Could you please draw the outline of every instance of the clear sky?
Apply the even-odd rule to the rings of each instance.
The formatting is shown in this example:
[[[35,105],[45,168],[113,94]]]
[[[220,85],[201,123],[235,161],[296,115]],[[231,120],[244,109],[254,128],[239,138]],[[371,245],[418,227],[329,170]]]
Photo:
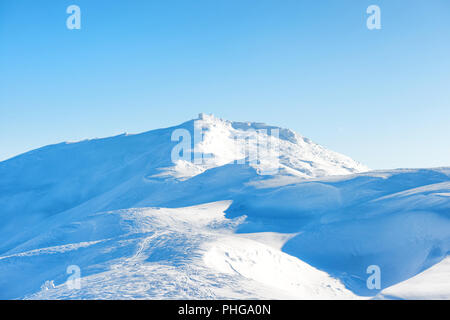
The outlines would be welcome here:
[[[333,150],[343,153],[375,169],[405,167],[450,166],[450,0],[370,0],[316,0],[148,0],[144,1],[128,0],[0,0],[0,161],[46,144],[115,135],[124,132],[135,133],[177,124],[196,117],[199,112],[207,112],[228,120],[264,122],[290,128]],[[370,30],[366,27],[367,7],[376,3],[381,9],[381,30]],[[81,30],[68,30],[66,8],[73,3],[81,7]]]

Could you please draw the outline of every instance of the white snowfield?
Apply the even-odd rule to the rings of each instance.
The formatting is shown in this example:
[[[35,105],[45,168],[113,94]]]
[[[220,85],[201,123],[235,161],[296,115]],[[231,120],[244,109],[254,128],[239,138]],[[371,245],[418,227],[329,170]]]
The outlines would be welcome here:
[[[368,172],[367,168],[347,157],[328,150],[289,130],[260,124],[231,122],[205,115],[176,127],[138,134],[54,145],[32,151],[0,163],[0,299],[263,299],[450,299],[448,258],[450,250],[450,168],[394,170]],[[172,162],[173,150],[181,143],[172,136],[177,129],[194,136],[197,127],[203,128],[203,140],[192,143],[191,155],[206,154],[206,160],[200,163],[184,160]],[[373,290],[367,287],[367,267],[378,265],[381,271],[381,288]],[[80,287],[70,287],[72,275],[66,272],[71,265],[81,271]],[[273,167],[273,155],[279,153],[279,171],[268,173]],[[259,153],[261,146],[270,146],[266,153]],[[257,161],[250,158],[253,154],[263,154]],[[268,134],[274,129],[278,129],[279,137]]]

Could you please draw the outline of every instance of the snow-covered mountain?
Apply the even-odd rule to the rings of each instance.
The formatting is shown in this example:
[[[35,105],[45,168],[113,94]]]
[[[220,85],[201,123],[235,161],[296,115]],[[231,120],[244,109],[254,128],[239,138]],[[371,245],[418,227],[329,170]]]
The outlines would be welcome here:
[[[244,187],[244,183],[274,183],[316,177],[364,171],[368,169],[347,157],[328,150],[289,130],[253,123],[240,123],[221,120],[211,116],[201,115],[201,119],[192,120],[175,127],[151,131],[136,135],[124,135],[103,139],[88,140],[76,143],[61,143],[32,151],[0,163],[0,203],[2,222],[0,234],[16,233],[28,227],[34,229],[35,224],[45,218],[69,210],[85,210],[93,212],[144,206],[182,206],[225,199],[231,189]],[[279,170],[274,175],[259,175],[260,171],[271,172],[266,169],[272,165],[264,160],[272,160],[273,156],[265,157],[258,163],[249,157],[256,154],[260,145],[277,146]],[[173,153],[180,141],[173,139],[180,130],[190,135],[191,140],[186,140],[192,148],[185,153],[191,155],[189,160],[173,159]],[[0,254],[15,245],[8,235],[5,241],[0,241]],[[263,134],[265,130],[279,129],[279,137]],[[206,184],[216,192],[203,193],[201,188]],[[204,155],[204,159],[196,164],[193,157],[199,154]]]
[[[345,156],[326,149],[290,130],[258,123],[232,122],[201,114],[199,118],[174,127],[137,134],[54,145],[35,150],[0,163],[0,298],[315,298],[357,298],[368,296],[389,297],[384,289],[413,277],[447,257],[450,250],[450,168],[367,172],[368,168]],[[370,264],[379,266],[382,272],[382,289],[373,291],[366,287],[367,268]],[[75,266],[81,270],[81,288],[69,288],[66,282],[69,276],[66,272],[67,266]],[[450,297],[450,285],[445,279],[439,295]]]

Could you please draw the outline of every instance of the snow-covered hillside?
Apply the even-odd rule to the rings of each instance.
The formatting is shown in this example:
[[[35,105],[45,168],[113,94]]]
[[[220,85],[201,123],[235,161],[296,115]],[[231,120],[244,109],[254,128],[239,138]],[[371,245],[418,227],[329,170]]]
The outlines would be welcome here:
[[[289,130],[257,123],[238,123],[203,115],[198,119],[189,121],[178,126],[144,133],[49,146],[32,151],[0,163],[0,298],[302,298],[358,298],[362,296],[392,297],[409,297],[408,292],[392,293],[387,288],[413,277],[445,259],[450,251],[450,168],[382,171],[368,172],[366,167],[347,157],[328,150]],[[382,273],[382,290],[369,290],[366,285],[366,268],[371,265],[379,266]],[[72,264],[81,269],[81,289],[68,289],[66,268]],[[442,278],[439,297],[450,292],[449,276]],[[185,145],[189,147],[180,152],[179,147]]]
[[[421,273],[405,281],[383,290],[377,298],[390,299],[416,299],[420,300],[427,299],[435,299],[433,300],[441,299],[450,300],[450,289],[449,291],[450,282],[449,278],[450,272],[450,257],[447,258]]]
[[[54,274],[60,273],[61,278],[52,278],[56,287],[44,288],[39,292],[26,297],[32,299],[90,298],[95,299],[104,298],[113,299],[136,298],[206,299],[213,298],[288,298],[330,298],[341,297],[352,298],[356,297],[337,280],[265,243],[249,238],[244,234],[236,234],[232,231],[239,223],[239,219],[233,221],[224,218],[224,210],[230,205],[229,201],[176,209],[152,208],[115,211],[90,215],[66,227],[70,228],[69,237],[88,235],[98,227],[103,230],[96,235],[104,239],[85,242],[81,245],[69,247],[57,246],[50,249],[27,252],[4,258],[33,261],[39,258],[49,261],[45,269],[53,269]],[[84,271],[80,289],[71,289],[63,282],[67,276],[58,261],[62,258],[78,265]],[[267,274],[271,275],[272,279],[267,279]]]

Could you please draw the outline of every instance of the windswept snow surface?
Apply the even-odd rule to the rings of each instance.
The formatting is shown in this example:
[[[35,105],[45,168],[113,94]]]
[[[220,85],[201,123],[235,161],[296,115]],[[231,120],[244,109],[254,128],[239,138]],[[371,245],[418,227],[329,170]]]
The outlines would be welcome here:
[[[418,300],[431,299],[435,300],[440,299],[450,300],[450,257],[447,258],[423,272],[405,281],[388,288],[382,291],[377,298],[392,299],[414,299]]]
[[[145,133],[54,145],[35,150],[0,163],[0,298],[50,298],[124,299],[133,298],[224,298],[351,299],[363,296],[380,298],[449,297],[450,287],[442,278],[449,279],[448,268],[432,269],[445,264],[450,251],[450,168],[396,170],[367,172],[367,168],[347,157],[328,150],[289,130],[256,123],[236,123],[204,115],[179,126]],[[205,154],[204,162],[196,162],[191,158],[172,162],[173,149],[180,144],[173,132],[189,133],[193,137],[200,126],[203,132],[202,138],[189,145],[191,155]],[[381,270],[381,290],[371,290],[366,287],[367,267],[377,265]],[[77,265],[81,271],[81,289],[67,287],[67,266]],[[416,294],[417,284],[401,286],[417,278],[423,283],[429,283],[428,290]],[[254,161],[251,156],[259,153],[261,145],[270,146],[264,157]],[[274,153],[279,155],[279,171],[270,172]],[[267,134],[276,128],[278,137]],[[433,277],[421,277],[430,271]]]
[[[26,256],[38,256],[49,261],[63,258],[79,266],[84,272],[80,289],[70,289],[64,281],[66,276],[53,279],[56,288],[44,288],[38,292],[25,297],[29,299],[47,299],[86,298],[90,299],[165,298],[177,299],[242,298],[262,298],[266,299],[281,298],[354,298],[355,296],[338,281],[293,257],[258,241],[248,239],[243,235],[234,234],[233,230],[239,223],[239,219],[231,220],[224,218],[224,211],[231,202],[226,201],[211,204],[175,209],[152,208],[132,209],[96,214],[84,218],[91,226],[105,224],[108,220],[120,226],[115,232],[108,232],[101,234],[102,240],[92,241],[89,246],[74,247],[69,251],[62,246],[32,253]],[[31,257],[27,264],[23,263],[14,264],[14,268],[30,266],[30,273],[33,269]],[[73,232],[79,234],[89,233],[82,224],[78,224],[79,229]],[[61,273],[61,265],[48,263],[47,268],[54,268]],[[15,259],[17,255],[11,255],[3,259]],[[267,281],[267,274],[271,274],[273,281]]]

